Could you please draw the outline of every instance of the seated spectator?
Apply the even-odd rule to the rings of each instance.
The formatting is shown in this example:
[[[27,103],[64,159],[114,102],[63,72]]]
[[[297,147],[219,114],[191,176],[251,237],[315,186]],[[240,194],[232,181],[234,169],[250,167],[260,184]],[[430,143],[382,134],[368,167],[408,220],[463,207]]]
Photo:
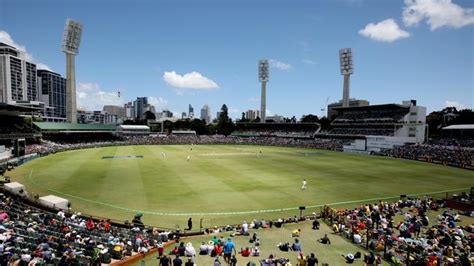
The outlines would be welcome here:
[[[290,247],[289,243],[280,243],[276,246],[278,247],[280,251],[287,252],[289,251]]]
[[[355,233],[353,236],[353,239],[356,244],[360,244],[362,242],[362,238],[360,234],[359,233]]]
[[[258,247],[254,247],[252,250],[251,255],[252,256],[256,257],[260,256],[260,251]]]
[[[199,249],[199,255],[208,255],[208,245],[206,245],[206,244],[203,240],[202,242]]]
[[[277,266],[277,264],[275,260],[274,261],[274,257],[271,253],[269,256],[269,257],[262,261],[262,266]]]
[[[291,247],[292,250],[295,251],[302,251],[302,248],[301,243],[300,243],[298,238],[296,238],[295,237],[294,242]]]
[[[324,237],[319,239],[318,241],[323,244],[329,244],[330,246],[331,242],[330,239],[328,237],[326,233],[324,236]]]
[[[314,221],[313,219],[312,225],[312,229],[315,230],[319,230],[320,224],[320,223],[316,218]]]
[[[353,254],[351,253],[346,254],[348,255],[341,255],[345,258],[346,262],[346,263],[351,264],[355,261],[355,258]]]
[[[250,249],[249,248],[249,247],[244,248],[246,249],[241,249],[241,250],[240,252],[243,257],[249,257],[251,253]]]
[[[292,231],[292,237],[299,237],[301,232],[301,229],[296,229]]]

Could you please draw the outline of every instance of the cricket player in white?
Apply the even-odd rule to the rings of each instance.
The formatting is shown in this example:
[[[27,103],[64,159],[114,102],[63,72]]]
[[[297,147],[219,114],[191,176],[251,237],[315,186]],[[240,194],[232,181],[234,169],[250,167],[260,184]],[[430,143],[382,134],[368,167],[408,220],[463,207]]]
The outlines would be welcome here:
[[[302,184],[302,185],[301,189],[304,190],[307,188],[307,183],[306,179],[303,179]]]
[[[188,163],[191,159],[191,156],[188,155],[187,158]]]

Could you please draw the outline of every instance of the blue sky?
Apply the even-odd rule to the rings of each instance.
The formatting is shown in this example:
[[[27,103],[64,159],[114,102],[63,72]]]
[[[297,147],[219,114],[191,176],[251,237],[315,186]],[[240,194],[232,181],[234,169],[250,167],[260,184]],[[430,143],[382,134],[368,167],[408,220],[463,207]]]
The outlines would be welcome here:
[[[264,58],[271,59],[270,80],[267,86],[267,107],[271,114],[299,117],[304,114],[321,114],[327,99],[332,103],[342,97],[342,77],[339,72],[338,49],[352,47],[354,55],[354,74],[351,78],[351,97],[366,99],[373,104],[400,102],[409,99],[415,99],[431,111],[450,105],[472,108],[474,101],[474,2],[467,0],[335,0],[310,1],[288,0],[264,1],[233,1],[78,1],[0,0],[0,41],[9,42],[19,46],[32,56],[34,61],[45,65],[58,73],[64,74],[66,56],[59,50],[65,22],[68,17],[81,21],[84,26],[80,51],[76,59],[79,105],[88,109],[100,109],[103,104],[117,104],[126,102],[140,96],[148,96],[160,111],[163,107],[181,113],[191,103],[198,111],[205,103],[210,105],[213,117],[223,103],[228,104],[232,117],[239,117],[242,111],[259,108],[260,86],[257,76],[257,60]]]

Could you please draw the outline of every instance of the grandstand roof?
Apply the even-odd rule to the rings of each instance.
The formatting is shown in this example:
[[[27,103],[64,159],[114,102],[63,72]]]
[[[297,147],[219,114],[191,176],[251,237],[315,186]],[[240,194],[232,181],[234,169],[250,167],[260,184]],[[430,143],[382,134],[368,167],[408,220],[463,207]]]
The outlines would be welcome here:
[[[346,107],[334,107],[334,109],[343,111],[354,110],[375,110],[386,109],[403,108],[407,108],[410,106],[407,106],[399,104],[381,104],[377,105],[360,106]]]
[[[150,130],[150,128],[148,126],[144,125],[121,125],[117,127],[125,130],[133,129],[138,130]]]
[[[38,127],[41,131],[46,131],[59,132],[64,131],[75,132],[79,131],[84,132],[90,132],[107,131],[109,132],[117,130],[115,125],[88,124],[78,124],[64,123],[42,122],[35,122],[34,125]]]
[[[474,130],[474,124],[462,124],[458,125],[452,125],[442,128],[444,130]]]

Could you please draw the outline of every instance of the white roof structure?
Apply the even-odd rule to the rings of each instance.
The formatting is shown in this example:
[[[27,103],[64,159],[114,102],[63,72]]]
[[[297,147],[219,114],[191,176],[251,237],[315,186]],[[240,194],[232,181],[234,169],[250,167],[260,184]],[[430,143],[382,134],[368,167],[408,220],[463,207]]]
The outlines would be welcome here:
[[[454,125],[448,126],[443,128],[443,130],[474,130],[474,124],[461,124],[459,125]]]
[[[68,200],[54,195],[48,195],[39,198],[39,202],[43,205],[54,208],[57,208],[61,209],[66,210],[68,209]]]
[[[11,192],[11,193],[19,195],[24,194],[26,195],[25,188],[26,187],[22,184],[17,182],[12,182],[4,184],[4,189],[7,191]],[[19,192],[22,191],[23,191],[23,193]]]
[[[144,125],[122,125],[118,126],[119,129],[126,130],[150,130],[150,128],[148,126]]]
[[[26,187],[22,184],[17,182],[11,182],[4,185],[4,187],[11,189],[16,189],[21,188],[19,189]]]

